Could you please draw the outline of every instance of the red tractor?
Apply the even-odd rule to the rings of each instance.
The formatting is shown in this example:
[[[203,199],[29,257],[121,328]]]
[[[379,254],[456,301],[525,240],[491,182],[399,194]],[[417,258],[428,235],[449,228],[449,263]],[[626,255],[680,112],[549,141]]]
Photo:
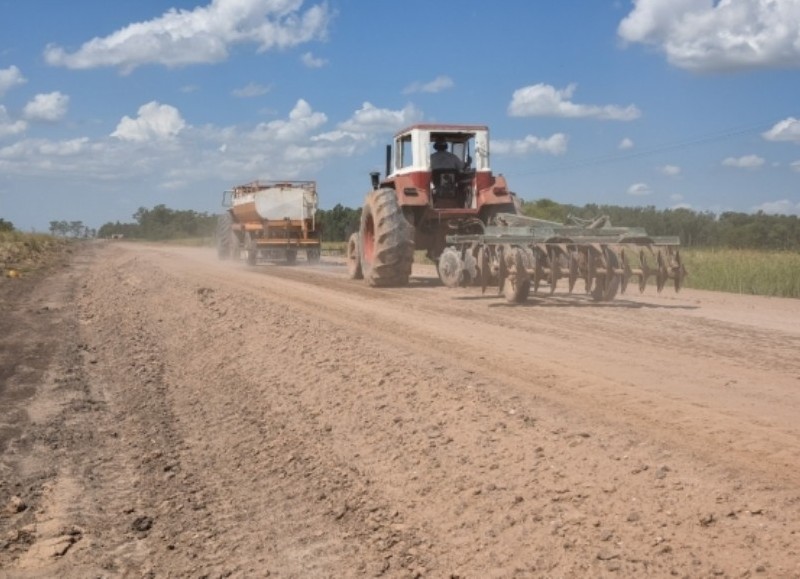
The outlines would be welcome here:
[[[407,285],[411,272],[415,250],[425,250],[429,259],[437,263],[445,248],[447,235],[481,233],[498,213],[517,213],[518,198],[509,190],[503,175],[493,175],[490,164],[488,127],[479,125],[416,124],[397,133],[386,151],[386,177],[381,180],[380,173],[371,173],[373,190],[366,195],[362,211],[359,231],[350,237],[347,250],[348,272],[352,279],[364,278],[372,287]]]

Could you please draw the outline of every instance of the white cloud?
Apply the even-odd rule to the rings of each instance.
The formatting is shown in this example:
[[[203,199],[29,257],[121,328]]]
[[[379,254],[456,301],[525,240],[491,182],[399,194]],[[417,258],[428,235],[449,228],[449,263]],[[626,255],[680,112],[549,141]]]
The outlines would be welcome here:
[[[16,86],[23,84],[28,81],[22,76],[20,71],[17,67],[13,65],[6,69],[0,69],[0,97],[2,97],[7,91]]]
[[[10,118],[5,107],[0,104],[0,138],[16,135],[24,132],[27,128],[27,123],[22,120],[15,121]]]
[[[777,67],[800,67],[800,3],[796,0],[634,0],[635,7],[618,25],[618,34],[625,41],[656,46],[665,53],[670,63],[681,68],[698,71],[712,71]]]
[[[512,116],[540,116],[578,118],[594,118],[606,120],[629,121],[639,118],[642,114],[636,106],[630,105],[624,108],[612,105],[602,105],[604,106],[576,104],[570,101],[578,85],[572,84],[560,90],[550,85],[540,83],[515,90],[507,112]]]
[[[792,170],[796,172],[800,172],[800,160],[792,162],[790,166]]]
[[[626,137],[621,140],[618,146],[619,150],[626,150],[630,149],[634,147],[634,143],[631,139]]]
[[[302,12],[302,0],[213,0],[210,4],[190,10],[171,9],[158,18],[131,24],[105,37],[97,37],[85,43],[73,53],[55,45],[50,45],[43,51],[47,64],[75,69],[87,69],[101,67],[117,67],[126,73],[144,64],[159,64],[171,67],[224,61],[228,56],[230,47],[239,44],[257,44],[259,52],[290,47],[325,37],[330,14],[326,3],[316,4]]]
[[[674,193],[676,194],[671,194],[669,197],[671,201],[679,202],[683,201],[684,197],[682,194]]]
[[[763,138],[770,141],[787,141],[800,143],[800,120],[793,117],[789,117],[777,123],[769,130],[762,134]]]
[[[652,190],[648,184],[642,183],[635,183],[630,186],[627,191],[627,194],[633,196],[646,196],[652,194]]]
[[[339,129],[349,133],[364,134],[392,133],[422,119],[422,113],[411,104],[400,110],[380,109],[368,102],[364,102],[361,108],[354,113],[351,118],[339,125]]]
[[[185,128],[186,124],[177,108],[167,105],[162,105],[155,101],[151,102],[141,106],[138,111],[138,117],[134,119],[126,116],[120,121],[116,129],[111,136],[123,141],[139,142],[168,140],[174,138]]]
[[[259,124],[252,133],[253,137],[259,140],[289,142],[304,138],[311,132],[327,122],[326,114],[319,112],[314,112],[311,106],[304,99],[299,99],[290,113],[288,120],[278,120]]]
[[[306,67],[311,68],[320,68],[326,65],[328,61],[324,59],[316,57],[310,52],[305,52],[301,57],[301,61]]]
[[[251,98],[263,95],[269,92],[272,88],[253,83],[252,82],[243,87],[232,91],[232,95],[239,98]]]
[[[85,152],[90,145],[90,140],[86,137],[82,137],[64,141],[57,141],[53,142],[49,141],[41,143],[38,148],[38,152],[43,155],[66,156],[76,155]]]
[[[492,152],[496,154],[504,154],[525,155],[534,152],[556,155],[562,155],[567,151],[568,137],[562,133],[556,133],[547,138],[542,138],[530,135],[521,140],[492,140],[491,145]]]
[[[776,201],[766,202],[752,208],[753,212],[761,211],[767,214],[800,215],[800,202],[794,203],[786,199]]]
[[[63,118],[67,111],[69,103],[69,97],[57,91],[56,92],[45,94],[37,94],[32,101],[28,102],[24,108],[23,113],[26,119],[34,121],[39,121],[54,122]]]
[[[764,159],[756,155],[747,155],[738,158],[728,157],[722,161],[722,165],[724,166],[747,169],[757,169],[763,166],[765,162]]]
[[[662,174],[669,176],[678,176],[681,172],[681,168],[678,166],[668,164],[660,167],[659,170]]]
[[[0,173],[7,175],[30,175],[55,177],[78,176],[87,182],[117,183],[123,181],[142,184],[142,191],[188,187],[224,181],[229,185],[254,179],[308,179],[332,160],[372,150],[400,127],[419,121],[423,114],[411,105],[399,110],[380,108],[367,103],[330,131],[324,132],[328,117],[301,98],[285,117],[244,130],[234,126],[221,127],[212,125],[193,126],[184,121],[176,108],[154,102],[142,106],[133,118],[124,117],[112,135],[99,139],[75,139],[68,141],[24,140],[0,149]]]
[[[413,82],[403,90],[403,94],[422,93],[437,93],[454,87],[454,82],[450,77],[441,75],[429,82],[425,83],[417,81]]]

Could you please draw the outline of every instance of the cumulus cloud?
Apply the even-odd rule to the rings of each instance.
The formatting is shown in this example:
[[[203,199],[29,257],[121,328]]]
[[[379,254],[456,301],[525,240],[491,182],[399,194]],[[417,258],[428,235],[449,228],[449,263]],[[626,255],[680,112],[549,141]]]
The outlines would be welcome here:
[[[23,110],[23,114],[26,119],[33,121],[39,121],[54,122],[63,118],[67,111],[69,103],[69,97],[57,91],[46,94],[39,94],[35,96],[33,100],[27,103]]]
[[[12,120],[9,116],[6,109],[3,105],[0,105],[0,138],[17,135],[24,132],[27,128],[27,123],[22,120]]]
[[[563,89],[557,89],[550,85],[540,83],[518,89],[513,93],[512,100],[508,108],[508,113],[512,116],[526,117],[537,116],[577,118],[595,118],[605,120],[628,121],[635,120],[641,116],[639,109],[633,105],[622,107],[611,105],[589,105],[572,103],[571,99],[577,87],[576,83],[572,84]]]
[[[339,129],[351,133],[365,134],[392,133],[406,126],[420,121],[423,113],[410,104],[400,110],[378,108],[368,102],[364,102],[361,108],[356,111],[349,119],[339,125]]]
[[[127,116],[122,119],[111,136],[123,141],[141,142],[170,140],[176,136],[185,128],[186,124],[177,108],[167,105],[163,105],[155,101],[151,101],[139,108],[137,118],[133,119]]]
[[[310,52],[305,52],[301,57],[301,61],[306,67],[311,68],[321,68],[327,64],[327,61],[328,60],[316,57]]]
[[[786,198],[778,201],[766,202],[752,208],[753,212],[761,211],[767,214],[798,215],[800,215],[800,202],[794,203]]]
[[[11,66],[5,69],[0,69],[0,97],[2,97],[7,91],[16,86],[23,84],[28,81],[23,76],[20,70],[15,66]]]
[[[302,0],[213,0],[210,4],[190,10],[171,9],[159,17],[148,21],[131,24],[105,37],[97,37],[85,43],[73,53],[55,45],[48,46],[43,53],[47,64],[75,69],[88,69],[102,67],[116,67],[127,73],[142,65],[159,64],[170,67],[219,62],[227,59],[231,45],[256,44],[259,52],[296,46],[325,36],[330,14],[326,3],[316,4],[302,11]]]
[[[630,186],[627,191],[627,194],[633,196],[647,196],[652,194],[652,190],[648,184],[642,183],[635,183]]]
[[[454,82],[450,77],[440,75],[433,80],[425,83],[417,81],[413,82],[403,90],[403,94],[422,93],[437,93],[454,87]]]
[[[284,142],[294,141],[306,137],[311,132],[327,122],[327,116],[323,113],[314,111],[308,102],[303,99],[299,99],[290,113],[288,120],[277,120],[259,124],[251,135],[259,140],[277,141]]]
[[[272,88],[255,83],[250,83],[243,87],[232,91],[232,95],[239,98],[251,98],[264,95],[269,92]]]
[[[626,150],[630,149],[634,147],[634,143],[631,139],[626,137],[621,140],[618,146],[619,150]]]
[[[526,155],[532,153],[541,153],[553,155],[562,155],[567,151],[568,137],[562,133],[557,133],[546,138],[542,138],[530,135],[518,140],[492,140],[491,145],[491,150],[497,154],[503,154]]]
[[[796,119],[793,117],[789,117],[777,123],[769,130],[762,134],[763,138],[770,141],[788,141],[798,143],[800,143],[800,120]]]
[[[796,0],[635,0],[634,8],[618,25],[618,35],[626,42],[653,45],[663,51],[670,63],[681,68],[697,71],[712,71],[780,67],[800,67],[800,3]]]
[[[668,164],[660,167],[659,170],[661,173],[667,176],[678,176],[681,172],[681,168],[678,166]]]
[[[723,166],[746,169],[757,169],[763,166],[765,162],[764,159],[756,155],[747,155],[738,158],[730,157],[727,158],[722,161]]]

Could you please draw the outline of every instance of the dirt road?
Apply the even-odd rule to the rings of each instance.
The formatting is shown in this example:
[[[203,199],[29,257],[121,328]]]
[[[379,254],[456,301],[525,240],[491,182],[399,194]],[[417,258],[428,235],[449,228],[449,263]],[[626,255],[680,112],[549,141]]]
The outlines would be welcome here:
[[[0,577],[642,577],[800,577],[800,301],[698,292],[626,295],[607,305],[564,294],[514,307],[475,288],[453,290],[437,285],[433,272],[419,269],[408,288],[377,290],[346,279],[344,265],[325,261],[318,267],[248,266],[217,262],[211,250],[96,243],[45,277],[3,281],[0,290]]]

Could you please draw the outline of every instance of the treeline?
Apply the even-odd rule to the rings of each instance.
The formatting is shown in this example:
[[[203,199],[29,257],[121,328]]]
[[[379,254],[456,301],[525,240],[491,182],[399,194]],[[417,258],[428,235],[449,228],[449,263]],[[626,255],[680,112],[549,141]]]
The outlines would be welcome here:
[[[331,210],[318,210],[316,217],[322,228],[322,241],[345,241],[349,238],[350,234],[358,230],[360,222],[361,208],[356,209],[345,207],[340,204],[336,204]]]
[[[82,238],[84,239],[96,236],[96,230],[87,226],[81,221],[68,221],[63,220],[59,221],[49,221],[49,230],[52,235],[62,237]]]
[[[102,225],[98,231],[98,237],[107,238],[121,236],[127,238],[151,240],[162,240],[213,236],[216,226],[217,216],[191,210],[172,210],[161,204],[149,209],[140,207],[133,216],[135,223],[110,222]]]
[[[571,215],[585,220],[607,215],[615,226],[643,227],[651,236],[678,235],[683,246],[785,250],[800,250],[800,217],[793,215],[770,215],[760,212],[753,214],[726,212],[719,215],[709,212],[699,212],[688,209],[657,209],[653,207],[625,207],[591,204],[582,207],[560,203],[547,199],[523,202],[522,209],[525,215],[565,223]],[[105,223],[96,234],[106,238],[119,235],[129,238],[156,240],[192,237],[213,237],[216,227],[217,215],[187,210],[172,210],[161,204],[151,209],[141,208],[133,215],[135,223]],[[350,233],[358,229],[361,210],[337,204],[330,210],[318,210],[316,217],[321,226],[324,241],[346,241]]]
[[[547,198],[523,203],[523,213],[530,216],[564,223],[570,215],[583,219],[592,219],[606,214],[615,226],[643,227],[651,236],[678,235],[683,246],[783,250],[800,250],[800,218],[795,215],[770,215],[760,212],[753,214],[727,212],[717,215],[711,212],[698,212],[688,209],[671,209],[659,210],[653,207],[625,207],[591,204],[582,207],[560,204]]]

